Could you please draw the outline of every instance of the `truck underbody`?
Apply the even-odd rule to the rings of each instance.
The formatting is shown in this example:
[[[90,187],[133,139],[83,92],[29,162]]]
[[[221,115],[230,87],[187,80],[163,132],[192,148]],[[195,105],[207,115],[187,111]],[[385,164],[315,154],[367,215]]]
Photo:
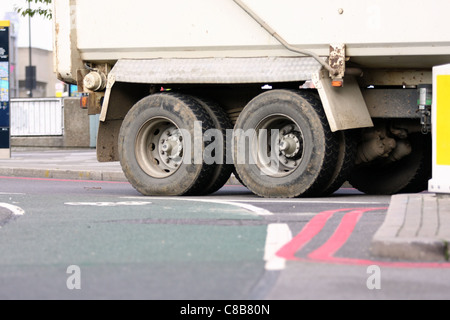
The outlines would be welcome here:
[[[98,138],[98,161],[121,161],[125,172],[134,186],[143,194],[152,195],[206,194],[216,191],[226,183],[231,174],[235,175],[251,190],[260,196],[271,197],[323,196],[331,194],[348,181],[357,189],[370,194],[390,194],[425,190],[431,174],[431,140],[428,123],[424,118],[429,109],[421,110],[418,104],[419,94],[418,88],[432,76],[427,70],[388,71],[394,79],[387,84],[384,75],[378,84],[375,79],[369,70],[370,79],[364,75],[347,77],[344,86],[349,93],[347,97],[337,96],[337,107],[324,108],[323,99],[334,99],[333,95],[317,89],[314,80],[248,83],[199,83],[115,82],[106,89],[108,108],[102,94],[92,93],[93,101],[103,101],[102,108],[92,104],[92,113],[101,112],[102,118]],[[213,123],[201,129],[202,136],[211,129],[217,129],[224,134],[220,139],[216,137],[200,145],[192,143],[205,155],[212,146],[222,151],[223,157],[216,157],[212,164],[202,161],[198,163],[184,163],[181,158],[189,153],[183,143],[164,143],[181,128],[194,135],[192,129],[196,121]],[[196,177],[185,179],[188,171],[182,166],[193,166],[198,168]],[[263,132],[271,132],[277,130],[277,138],[267,136],[263,147],[259,141]],[[207,115],[192,116],[187,110],[198,108],[206,110]],[[174,185],[165,186],[165,181],[173,180],[176,172],[181,176]],[[272,157],[272,162],[265,162],[260,150],[266,150],[268,158]],[[203,186],[211,182],[214,187],[197,190],[199,184]],[[241,134],[249,139],[241,149]],[[186,110],[178,114],[173,110],[177,105]],[[145,116],[146,110],[160,110],[153,115]],[[179,187],[184,180],[192,181],[189,186]],[[407,76],[414,78],[415,82],[404,82]],[[341,94],[344,88],[330,88]],[[237,157],[244,154],[244,161],[238,161]],[[248,130],[254,130],[255,136],[251,137]],[[128,165],[133,162],[137,163],[133,168]],[[138,132],[137,128],[144,130],[145,134]],[[189,122],[191,127],[181,127]]]

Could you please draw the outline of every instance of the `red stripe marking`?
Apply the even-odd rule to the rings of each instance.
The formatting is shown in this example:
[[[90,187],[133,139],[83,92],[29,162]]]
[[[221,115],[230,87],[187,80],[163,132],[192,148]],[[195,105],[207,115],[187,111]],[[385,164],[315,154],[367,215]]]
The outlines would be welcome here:
[[[385,267],[408,268],[450,268],[450,263],[430,262],[391,262],[361,259],[334,257],[337,251],[345,244],[352,233],[363,214],[370,211],[385,210],[388,208],[363,208],[361,209],[343,209],[327,211],[321,213],[314,217],[302,230],[299,234],[277,252],[277,256],[289,260],[293,260],[307,262],[316,262],[340,264],[351,265],[376,265]],[[304,259],[295,257],[295,253],[305,246],[309,242],[322,230],[328,220],[329,220],[336,212],[349,211],[341,220],[341,222],[332,236],[328,239],[326,243],[308,255],[308,258]]]
[[[327,260],[333,257],[336,252],[345,244],[352,233],[357,223],[361,217],[364,211],[360,210],[355,210],[348,213],[342,218],[341,222],[333,235],[329,238],[327,242],[319,248],[308,255],[309,258],[315,260]],[[367,211],[371,209],[367,209]]]
[[[347,211],[350,209],[338,209],[336,210],[331,210],[322,212],[317,215],[311,219],[309,223],[304,227],[300,233],[278,251],[277,255],[288,260],[300,260],[294,256],[296,252],[300,250],[322,230],[326,223],[335,213],[343,211]]]
[[[16,177],[12,177],[0,176],[0,179],[19,180],[23,180],[42,181],[46,181],[67,182],[82,182],[87,183],[85,182],[92,183],[98,183],[117,184],[129,184],[129,182],[117,181],[105,181],[89,180],[85,180],[65,179],[43,178],[36,178]]]

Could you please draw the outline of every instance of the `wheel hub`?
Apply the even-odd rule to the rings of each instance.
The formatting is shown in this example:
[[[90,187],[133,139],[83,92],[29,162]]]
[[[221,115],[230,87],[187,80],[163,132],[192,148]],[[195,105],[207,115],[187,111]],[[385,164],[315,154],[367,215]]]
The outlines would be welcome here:
[[[262,171],[269,176],[278,177],[285,176],[291,173],[300,165],[304,150],[303,145],[303,137],[297,124],[288,117],[281,115],[274,115],[263,120],[256,128],[258,130],[265,130],[270,133],[274,130],[278,130],[278,135],[274,141],[269,137],[267,140],[263,139],[259,143],[259,150],[258,157],[259,161],[258,165]],[[264,142],[268,145],[264,146]],[[266,155],[264,150],[268,153]],[[275,151],[275,154],[271,153]]]
[[[182,160],[183,152],[183,148],[182,137],[180,131],[176,127],[172,126],[163,133],[159,138],[159,146],[160,144],[159,153],[160,157],[164,164],[174,169],[178,167]]]
[[[280,143],[280,150],[281,154],[287,158],[295,160],[300,158],[301,156],[301,148],[302,146],[300,133],[296,132],[294,132],[281,136]]]
[[[142,169],[149,175],[156,178],[166,178],[175,173],[182,163],[184,151],[182,133],[174,123],[164,117],[150,119],[144,124],[138,134],[135,142],[136,158]]]

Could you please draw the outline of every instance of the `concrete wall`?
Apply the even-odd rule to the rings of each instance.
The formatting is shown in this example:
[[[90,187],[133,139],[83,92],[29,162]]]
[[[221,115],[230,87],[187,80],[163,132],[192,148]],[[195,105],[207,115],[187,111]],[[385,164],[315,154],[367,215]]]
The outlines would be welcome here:
[[[64,147],[90,147],[90,120],[87,109],[82,109],[80,106],[80,98],[65,98],[64,101]]]
[[[35,137],[11,137],[11,143],[12,147],[43,147],[76,148],[86,148],[93,147],[91,139],[91,133],[96,131],[91,129],[92,124],[87,109],[80,108],[80,98],[66,98],[64,101],[64,132],[62,136],[48,137],[43,136]]]

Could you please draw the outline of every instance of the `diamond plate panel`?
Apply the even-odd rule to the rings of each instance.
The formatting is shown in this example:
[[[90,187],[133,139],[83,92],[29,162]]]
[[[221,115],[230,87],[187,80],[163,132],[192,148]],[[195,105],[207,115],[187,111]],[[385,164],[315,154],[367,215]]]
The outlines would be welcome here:
[[[114,67],[111,73],[117,82],[168,84],[198,84],[202,83],[215,84],[254,83],[262,83],[300,81],[310,80],[313,73],[318,73],[322,66],[314,59],[305,57],[295,58],[264,57],[266,58],[221,58],[199,59],[163,59],[141,60],[119,60]]]

